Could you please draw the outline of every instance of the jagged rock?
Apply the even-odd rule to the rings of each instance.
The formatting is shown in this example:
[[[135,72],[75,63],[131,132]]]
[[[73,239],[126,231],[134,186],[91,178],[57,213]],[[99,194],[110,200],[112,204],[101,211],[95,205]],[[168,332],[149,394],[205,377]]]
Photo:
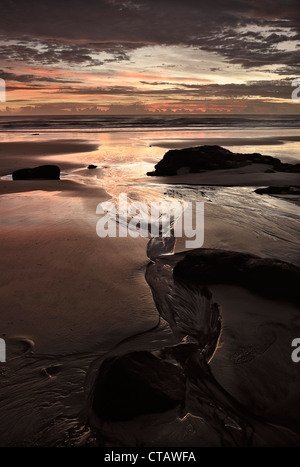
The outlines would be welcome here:
[[[269,164],[273,170],[287,172],[300,172],[300,164],[294,164],[282,163],[279,159],[269,156],[265,156],[258,153],[246,154],[233,153],[226,149],[215,145],[213,146],[204,146],[175,150],[170,150],[165,154],[163,158],[155,167],[155,171],[146,173],[149,176],[169,176],[178,175],[183,169],[185,173],[199,173],[205,171],[223,169],[232,169],[246,166],[250,164]]]
[[[160,413],[171,409],[177,406],[184,400],[185,394],[185,378],[182,368],[177,365],[164,361],[150,352],[144,351],[137,351],[118,357],[105,360],[100,367],[98,376],[94,388],[93,403],[92,403],[94,411],[100,419],[114,421],[129,420],[137,416],[154,413]]]
[[[299,195],[300,193],[300,186],[291,186],[283,187],[271,186],[270,187],[255,189],[255,193],[260,194],[281,195],[279,194]]]
[[[60,168],[55,165],[44,165],[34,168],[28,168],[17,170],[13,172],[13,180],[30,180],[34,179],[55,180],[60,180]]]
[[[226,284],[242,286],[262,296],[269,298],[286,300],[291,302],[300,303],[300,292],[299,288],[300,278],[300,269],[293,265],[275,259],[267,258],[261,258],[254,255],[229,251],[206,249],[202,249],[187,253],[184,259],[179,262],[175,267],[173,273],[175,280],[187,281],[191,284],[211,285],[214,284]]]

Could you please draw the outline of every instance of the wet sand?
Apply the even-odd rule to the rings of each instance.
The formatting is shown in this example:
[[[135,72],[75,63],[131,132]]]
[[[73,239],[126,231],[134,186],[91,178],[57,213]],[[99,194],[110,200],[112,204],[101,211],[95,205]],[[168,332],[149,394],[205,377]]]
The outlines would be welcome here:
[[[152,324],[156,321],[156,315],[147,286],[143,281],[143,273],[139,270],[146,262],[146,239],[99,239],[96,233],[96,224],[99,218],[95,213],[98,203],[111,199],[104,189],[89,182],[85,184],[65,179],[57,181],[36,180],[24,181],[14,181],[0,180],[1,206],[1,267],[5,274],[1,285],[3,309],[2,331],[7,337],[18,334],[30,337],[40,352],[70,352],[70,345],[76,348],[88,346],[88,337],[93,335],[95,344],[99,336],[112,344],[115,335],[127,336],[124,324],[120,322],[120,309],[130,307],[132,320],[128,321],[128,334]],[[41,144],[17,145],[13,143],[11,147],[15,158],[17,154],[16,146],[24,152],[18,160],[18,168],[24,165],[23,154],[31,166],[40,164],[40,156],[30,154],[40,152]],[[56,143],[47,149],[46,143],[42,144],[45,154],[79,151],[91,149],[92,145]],[[2,171],[7,172],[8,168],[2,159]],[[86,175],[93,175],[93,171],[86,171]],[[134,316],[134,308],[139,316]],[[75,161],[73,169],[78,167]]]
[[[96,233],[96,224],[99,218],[96,214],[97,203],[111,199],[105,190],[92,182],[92,171],[87,171],[87,175],[91,175],[91,182],[85,184],[65,179],[58,181],[18,181],[0,180],[1,238],[1,326],[0,335],[7,342],[7,363],[1,365],[1,370],[5,376],[0,383],[1,401],[0,445],[4,446],[11,445],[32,445],[40,436],[44,427],[50,428],[53,417],[68,417],[69,405],[64,399],[70,385],[78,396],[72,395],[71,412],[78,414],[84,405],[85,394],[83,390],[86,371],[98,354],[109,350],[125,338],[150,329],[157,324],[158,318],[149,288],[145,282],[143,269],[147,263],[145,239],[100,239]],[[40,145],[34,143],[29,145],[17,145],[23,152],[17,157],[16,145],[12,144],[13,158],[12,164],[6,147],[6,158],[1,159],[1,172],[7,175],[12,168],[40,165],[48,156],[31,155],[40,151]],[[69,422],[65,422],[61,433],[57,428],[44,436],[41,445],[50,445],[63,439]],[[56,144],[54,149],[51,145],[46,153],[73,154],[74,145]],[[59,375],[50,376],[44,368],[59,365]],[[82,163],[67,164],[68,170],[82,167]],[[77,152],[87,151],[90,145],[78,145]],[[53,411],[56,398],[53,393],[54,386],[57,392],[57,408]]]
[[[93,151],[97,149],[98,145],[78,140],[76,142],[69,140],[53,140],[55,141],[33,142],[1,142],[0,147],[0,176],[10,174],[15,170],[29,166],[33,164],[40,165],[47,164],[48,156],[59,155],[73,154]],[[66,162],[61,165],[62,169],[81,166],[73,162],[71,163]]]
[[[258,137],[246,138],[238,137],[234,138],[232,137],[228,138],[224,137],[220,138],[207,138],[209,137],[201,138],[186,138],[183,140],[177,139],[179,140],[174,139],[158,141],[153,141],[150,146],[155,146],[168,149],[183,149],[187,147],[193,147],[205,145],[220,145],[228,147],[235,146],[259,146],[282,145],[287,141],[300,141],[300,137],[296,136],[279,136],[277,137],[271,136],[267,137]]]
[[[275,172],[269,173],[266,171],[270,170],[270,166],[263,164],[252,164],[245,167],[236,169],[218,170],[209,171],[201,173],[176,175],[171,177],[155,177],[159,183],[178,184],[222,186],[291,186],[300,184],[300,174],[296,173],[291,173]]]
[[[0,442],[1,446],[36,445],[100,445],[91,428],[90,400],[96,375],[105,355],[119,355],[138,350],[156,351],[179,342],[168,324],[160,317],[144,275],[149,261],[146,255],[147,238],[100,238],[96,236],[97,204],[111,198],[101,185],[101,172],[87,171],[81,156],[96,148],[92,144],[48,143],[6,143],[0,167],[3,176],[15,169],[53,162],[53,156],[60,155],[60,165],[65,172],[61,181],[18,181],[0,180],[1,240],[1,278],[2,316],[0,334],[7,340],[8,362],[0,367],[4,376],[1,380]],[[290,358],[290,342],[296,321],[296,312],[292,304],[276,303],[252,296],[248,291],[222,286],[213,286],[214,299],[223,307],[224,325],[219,346],[211,363],[211,369],[217,381],[239,402],[260,416],[260,411],[277,422],[287,424],[281,413],[287,412],[288,422],[292,421],[297,382],[296,369]],[[188,446],[192,442],[208,446],[220,444],[220,438],[208,421],[199,423],[199,414],[183,417],[168,412],[160,417],[151,414],[151,423],[144,419],[122,426],[106,426],[103,432],[109,441],[134,446],[137,442]],[[205,247],[229,249],[231,243],[239,250],[265,256],[274,254],[274,247],[268,251],[270,240],[268,232],[272,219],[256,219],[263,224],[254,243],[252,225],[248,227],[245,219],[235,224],[224,218],[224,208],[207,202]],[[195,184],[259,186],[274,184],[294,184],[287,176],[299,176],[295,174],[259,172],[257,167],[211,174],[196,174]],[[276,250],[279,258],[297,261],[292,229],[284,233],[278,225]],[[158,179],[154,182],[171,184],[182,183],[193,184],[193,174]],[[248,354],[252,348],[253,359],[232,364],[231,355]],[[281,375],[293,386],[288,395],[281,386],[277,393],[276,386]],[[260,382],[271,364],[270,383]],[[261,350],[271,352],[271,358],[261,361]],[[184,239],[178,239],[176,251],[184,251]],[[80,161],[71,162],[70,154],[80,153]],[[285,249],[286,241],[291,243],[287,258]],[[276,333],[278,341],[268,339]],[[271,351],[264,347],[267,338]],[[275,361],[282,358],[281,364],[275,367]],[[280,406],[276,398],[284,399]]]

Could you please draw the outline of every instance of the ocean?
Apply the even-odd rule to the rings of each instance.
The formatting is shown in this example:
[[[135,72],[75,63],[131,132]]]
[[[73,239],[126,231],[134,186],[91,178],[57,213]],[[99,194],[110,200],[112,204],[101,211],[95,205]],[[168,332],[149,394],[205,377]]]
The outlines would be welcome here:
[[[147,148],[152,147],[151,154],[155,153],[155,147],[167,148],[176,148],[194,146],[205,144],[218,144],[235,152],[257,152],[281,158],[285,162],[297,161],[300,157],[300,115],[246,115],[224,116],[207,115],[195,116],[162,115],[156,116],[73,116],[0,116],[0,141],[38,141],[63,139],[74,140],[89,140],[102,146],[103,151],[131,146],[131,155],[134,150],[138,161],[146,152],[148,156]]]

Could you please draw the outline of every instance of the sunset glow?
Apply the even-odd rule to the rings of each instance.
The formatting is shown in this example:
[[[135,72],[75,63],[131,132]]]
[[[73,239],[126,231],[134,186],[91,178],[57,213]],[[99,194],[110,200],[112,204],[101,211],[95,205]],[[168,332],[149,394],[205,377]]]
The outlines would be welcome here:
[[[12,11],[15,2],[3,2],[0,21],[0,77],[6,80],[8,102],[0,104],[0,115],[63,114],[87,114],[110,113],[116,114],[195,113],[298,113],[300,108],[291,101],[291,82],[296,77],[299,60],[299,7],[296,1],[272,5],[265,0],[258,4],[253,0],[226,3],[226,11],[222,2],[218,1],[211,5],[190,0],[186,2],[127,0],[115,0],[87,1],[84,9],[81,2],[63,2],[53,1],[46,7],[35,0],[18,5],[18,21]]]

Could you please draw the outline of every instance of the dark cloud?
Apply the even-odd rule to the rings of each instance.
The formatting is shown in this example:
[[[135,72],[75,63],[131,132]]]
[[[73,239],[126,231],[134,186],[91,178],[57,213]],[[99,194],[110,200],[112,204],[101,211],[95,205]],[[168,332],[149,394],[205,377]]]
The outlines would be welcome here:
[[[208,36],[203,38],[202,49],[212,52],[217,52],[224,56],[231,64],[242,64],[245,68],[258,67],[272,65],[286,65],[286,67],[296,65],[300,63],[300,49],[292,50],[280,50],[275,46],[285,43],[293,38],[287,35],[279,35],[274,33],[267,36],[262,32],[255,32],[251,31],[238,35],[232,30],[227,30],[217,37]]]
[[[11,62],[15,62],[24,61],[29,64],[50,65],[62,63],[67,64],[78,64],[90,66],[101,65],[105,62],[91,57],[91,52],[87,47],[83,48],[76,45],[69,45],[40,43],[32,44],[30,40],[30,45],[15,43],[7,45],[1,45],[0,50],[0,59]],[[118,57],[114,59],[115,61]]]
[[[97,64],[97,59],[91,57],[91,52],[105,51],[113,55],[109,60],[126,60],[131,50],[149,44],[187,45],[210,51],[215,51],[222,55],[231,63],[238,63],[247,68],[273,64],[290,67],[299,62],[299,51],[280,50],[276,48],[290,38],[290,32],[297,34],[294,38],[299,39],[299,27],[300,21],[299,0],[239,0],[206,2],[208,0],[84,0],[53,0],[49,1],[33,0],[22,1],[10,0],[1,0],[0,31],[4,38],[19,39],[19,44],[9,51],[4,46],[2,57],[52,64],[61,61],[69,63]],[[42,50],[28,45],[33,39],[41,41],[44,46]],[[260,31],[249,30],[248,25],[269,29],[270,34],[264,34]]]
[[[190,84],[167,82],[150,82],[142,81],[141,83],[148,85],[153,85],[153,89],[145,89],[132,86],[88,87],[84,87],[66,86],[59,89],[62,94],[70,94],[86,96],[125,96],[135,98],[141,98],[145,97],[155,99],[162,98],[166,101],[181,98],[189,99],[193,100],[201,98],[211,99],[212,98],[238,99],[255,98],[264,98],[269,99],[273,98],[280,99],[289,99],[291,95],[291,80],[265,80],[261,81],[251,81],[246,84],[235,84],[233,83],[220,85],[218,84]]]
[[[70,84],[79,83],[79,81],[75,79],[70,80],[66,79],[52,78],[51,76],[34,74],[20,74],[4,71],[6,70],[0,70],[0,77],[6,81],[17,83],[28,83],[30,84],[38,82],[44,83],[41,86],[45,84]]]

